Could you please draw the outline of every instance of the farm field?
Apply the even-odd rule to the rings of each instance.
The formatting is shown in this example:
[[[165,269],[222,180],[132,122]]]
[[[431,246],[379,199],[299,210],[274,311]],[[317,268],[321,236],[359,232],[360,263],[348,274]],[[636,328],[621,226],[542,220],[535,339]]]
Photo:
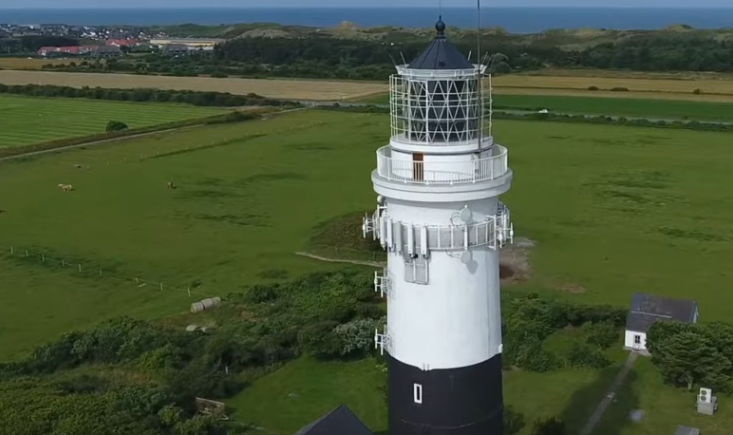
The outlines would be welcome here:
[[[649,99],[642,100],[614,98],[526,95],[508,95],[500,94],[493,97],[494,109],[499,110],[522,110],[535,111],[546,108],[552,112],[579,114],[639,117],[650,119],[680,119],[722,121],[733,121],[733,103],[721,103]],[[389,95],[382,95],[364,99],[363,102],[377,104],[389,104]]]
[[[82,327],[113,315],[164,316],[187,311],[190,303],[208,296],[224,296],[244,285],[266,281],[274,270],[294,277],[308,272],[344,267],[292,255],[307,246],[314,226],[335,217],[373,208],[375,197],[368,177],[375,164],[374,150],[389,140],[386,115],[303,111],[263,121],[205,127],[119,142],[109,146],[0,162],[0,207],[7,212],[0,214],[0,279],[13,285],[0,287],[0,296],[13,302],[0,305],[0,358],[15,358],[72,327]],[[720,133],[518,121],[496,121],[494,136],[508,148],[515,177],[513,189],[503,199],[511,208],[517,235],[538,241],[532,252],[532,280],[505,288],[506,292],[530,290],[583,302],[628,305],[631,293],[642,291],[698,299],[704,321],[730,319],[733,306],[725,302],[733,251],[730,217],[733,212],[733,193],[710,186],[726,186],[733,180],[727,164],[731,134]],[[246,422],[248,409],[257,409],[257,418],[274,435],[288,435],[340,399],[374,425],[383,421],[383,399],[378,391],[356,395],[344,391],[328,399],[309,378],[332,376],[331,387],[368,385],[375,373],[368,362],[336,364],[315,372],[308,360],[298,360],[259,380],[230,402]],[[642,360],[634,371],[626,398],[613,412],[636,405],[647,411],[648,423],[626,426],[610,420],[597,430],[602,435],[668,435],[678,423],[691,422],[709,432],[733,425],[733,410],[721,396],[721,412],[712,420],[692,416],[691,395],[661,385],[655,370]],[[512,372],[506,377],[507,402],[534,419],[539,408],[548,414],[589,407],[600,399],[614,372],[561,371],[544,375]],[[282,407],[268,408],[270,401],[284,404],[290,391],[310,400],[293,405],[283,418]],[[136,285],[135,278],[166,283],[164,288]],[[61,258],[92,273],[58,266]],[[56,187],[60,183],[73,184],[76,190],[65,194]],[[40,320],[31,328],[23,327],[31,318]],[[578,413],[571,427],[577,427],[583,420]],[[179,188],[165,189],[169,180]],[[111,279],[112,274],[129,280]]]
[[[0,83],[11,85],[37,84],[115,88],[151,88],[227,92],[234,94],[256,93],[263,96],[283,99],[333,101],[363,98],[387,92],[387,84],[354,81],[303,80],[225,78],[148,76],[144,75],[52,72],[46,71],[24,71],[2,70],[0,74]],[[493,81],[495,94],[544,95],[557,95],[638,99],[651,99],[723,102],[733,102],[733,80],[721,75],[719,79],[693,78],[684,79],[672,78],[604,77],[561,75],[554,76],[540,75],[516,74],[495,77]],[[627,92],[610,92],[610,88],[628,88]],[[588,91],[591,86],[598,87],[599,91]],[[701,94],[692,93],[700,88]]]
[[[29,97],[12,95],[0,95],[0,148],[26,145],[70,137],[75,137],[103,133],[107,124],[111,120],[124,122],[131,128],[142,127],[189,119],[198,118],[224,113],[222,109],[197,107],[185,105],[137,103],[78,99]]]
[[[572,76],[537,76],[513,74],[494,77],[494,86],[504,88],[570,89],[585,91],[593,85],[601,90],[609,90],[619,87],[627,88],[629,92],[662,93],[671,93],[690,94],[698,88],[702,94],[722,94],[733,95],[733,80],[717,80],[695,79],[682,80],[676,79],[663,79],[596,77]]]
[[[313,100],[334,101],[351,98],[358,98],[385,91],[387,86],[379,83],[363,82],[308,80],[279,80],[231,78],[183,77],[173,77],[146,75],[50,72],[46,71],[22,71],[2,70],[0,74],[0,83],[10,85],[39,84],[78,87],[86,86],[108,88],[154,88],[168,90],[186,90],[224,92],[242,95],[253,93],[272,98],[299,100]]]
[[[40,70],[44,65],[53,64],[53,65],[66,64],[74,60],[64,59],[38,59],[34,58],[30,59],[26,58],[8,57],[0,57],[0,69],[36,70]]]

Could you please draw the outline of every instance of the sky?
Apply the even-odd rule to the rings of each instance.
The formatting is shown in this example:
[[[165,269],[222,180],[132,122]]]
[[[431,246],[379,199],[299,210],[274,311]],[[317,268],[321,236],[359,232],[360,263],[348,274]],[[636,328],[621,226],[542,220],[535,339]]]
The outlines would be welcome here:
[[[51,8],[55,9],[70,8],[158,8],[173,7],[177,8],[196,7],[342,7],[347,3],[354,7],[406,7],[413,6],[436,7],[440,0],[282,0],[130,0],[123,2],[102,2],[94,0],[0,0],[0,8]],[[662,7],[666,8],[685,7],[733,7],[733,0],[699,0],[692,2],[687,0],[505,0],[501,2],[494,0],[482,0],[483,7],[495,6],[516,7],[542,6],[583,7]],[[442,0],[444,7],[476,6],[476,0]]]

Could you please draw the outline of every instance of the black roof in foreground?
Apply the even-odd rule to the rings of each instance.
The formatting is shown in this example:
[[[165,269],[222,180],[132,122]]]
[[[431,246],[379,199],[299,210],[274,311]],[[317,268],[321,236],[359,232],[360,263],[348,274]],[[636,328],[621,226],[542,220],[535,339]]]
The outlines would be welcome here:
[[[350,411],[348,407],[342,405],[306,426],[294,435],[373,435],[371,431]]]
[[[684,323],[693,323],[695,312],[697,308],[697,302],[689,300],[669,298],[646,294],[637,293],[633,295],[631,307],[627,320],[626,329],[631,331],[642,332],[647,332],[655,322],[662,320],[667,320],[676,321]]]
[[[446,38],[445,33],[446,26],[441,17],[435,26],[437,33],[436,37],[424,52],[408,65],[409,69],[430,70],[446,70],[473,69],[474,67],[460,51]]]

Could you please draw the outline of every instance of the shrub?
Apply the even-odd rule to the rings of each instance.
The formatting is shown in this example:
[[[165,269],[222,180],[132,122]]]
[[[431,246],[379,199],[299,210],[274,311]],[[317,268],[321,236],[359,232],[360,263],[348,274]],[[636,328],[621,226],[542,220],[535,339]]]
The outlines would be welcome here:
[[[543,348],[541,341],[537,340],[522,345],[518,350],[516,360],[516,365],[524,370],[536,372],[546,372],[558,369],[562,367],[562,360],[555,355]]]
[[[693,92],[693,94],[700,95],[698,94],[702,94],[702,93],[701,89],[697,88],[699,89],[695,89]]]
[[[371,349],[374,343],[374,329],[386,322],[386,318],[378,320],[368,319],[360,319],[344,324],[337,326],[334,331],[339,343],[341,357],[356,354],[365,354]]]
[[[114,121],[109,121],[106,127],[106,132],[115,132],[119,131],[128,130],[128,126],[125,123],[112,120]]]
[[[526,421],[524,415],[518,412],[513,410],[512,406],[505,406],[503,413],[503,426],[505,435],[515,435],[521,431],[526,425]]]
[[[618,341],[620,333],[619,329],[614,325],[608,322],[594,323],[589,322],[583,325],[583,328],[587,334],[586,343],[596,346],[602,349],[606,349],[612,346]]]
[[[613,92],[628,92],[629,90],[628,88],[624,87],[614,87],[610,89]]]
[[[564,422],[554,417],[549,417],[547,418],[541,419],[535,422],[533,426],[532,435],[565,435],[566,431]]]
[[[597,369],[606,367],[610,365],[611,361],[602,353],[598,347],[592,346],[585,343],[574,343],[569,352],[567,359],[570,366],[576,368],[590,368]]]
[[[599,88],[596,86],[590,86],[586,89],[589,91],[599,91]]]
[[[332,321],[323,321],[303,327],[298,334],[298,344],[303,352],[322,358],[329,358],[341,355],[342,348],[334,330],[338,326],[338,322]]]

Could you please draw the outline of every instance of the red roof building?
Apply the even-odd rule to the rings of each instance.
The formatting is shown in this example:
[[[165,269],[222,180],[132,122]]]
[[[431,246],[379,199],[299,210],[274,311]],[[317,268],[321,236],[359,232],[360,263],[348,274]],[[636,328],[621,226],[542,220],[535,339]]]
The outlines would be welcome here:
[[[138,41],[134,39],[109,39],[107,40],[106,41],[106,45],[111,46],[117,46],[121,47],[126,46],[130,47],[136,45]]]
[[[97,46],[77,46],[55,47],[43,47],[36,52],[40,56],[47,56],[51,54],[57,54],[78,55],[82,55],[87,54],[93,52],[97,49]]]

